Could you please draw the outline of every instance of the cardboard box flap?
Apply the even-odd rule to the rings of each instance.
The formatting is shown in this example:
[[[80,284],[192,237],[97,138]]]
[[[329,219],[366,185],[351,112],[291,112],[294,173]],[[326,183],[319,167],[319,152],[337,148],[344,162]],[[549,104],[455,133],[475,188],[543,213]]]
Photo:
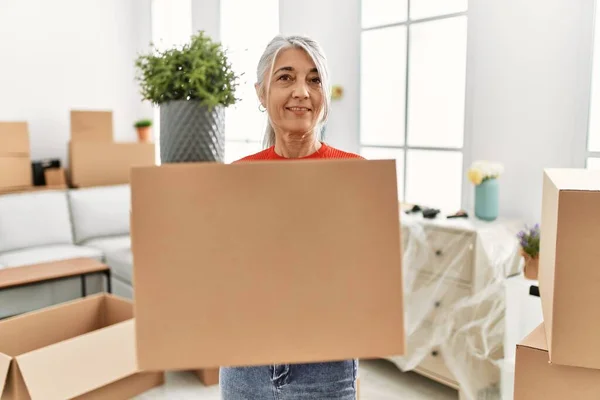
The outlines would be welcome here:
[[[57,400],[70,399],[119,380],[138,372],[136,363],[134,321],[130,320],[16,357],[16,361],[20,368],[26,385],[32,399]]]
[[[545,170],[546,175],[549,177],[558,190],[587,191],[600,191],[600,170],[584,169],[570,169],[550,168]]]
[[[548,351],[545,328],[543,323],[538,326],[517,345],[519,346],[528,347],[533,349],[537,349],[543,351]]]
[[[11,357],[8,356],[4,354],[0,353],[0,396],[1,398],[7,378],[8,372],[10,365],[11,361]]]
[[[70,116],[71,118],[71,141],[113,142],[113,116],[112,111],[94,110],[71,110]]]

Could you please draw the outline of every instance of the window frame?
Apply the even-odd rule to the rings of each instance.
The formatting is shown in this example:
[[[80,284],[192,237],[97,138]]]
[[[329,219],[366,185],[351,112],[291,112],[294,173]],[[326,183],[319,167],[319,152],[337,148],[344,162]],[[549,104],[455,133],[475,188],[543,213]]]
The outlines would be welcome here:
[[[468,46],[470,38],[467,33],[467,49],[465,75],[464,109],[463,122],[463,143],[461,147],[449,147],[437,146],[433,147],[423,146],[412,146],[408,144],[410,75],[411,27],[418,24],[460,17],[465,17],[468,25],[469,15],[469,10],[458,12],[442,14],[425,18],[411,19],[410,9],[412,0],[407,0],[407,21],[371,26],[363,29],[362,22],[362,2],[367,0],[360,0],[360,35],[359,54],[362,54],[363,32],[386,29],[391,27],[406,26],[406,68],[404,102],[405,111],[404,126],[404,136],[403,145],[374,144],[370,142],[363,142],[361,128],[361,112],[358,113],[358,141],[360,152],[364,148],[376,148],[400,150],[403,152],[402,179],[402,191],[403,197],[398,200],[406,203],[407,189],[407,177],[408,155],[410,150],[443,151],[462,153],[462,164],[461,179],[462,185],[460,203],[461,208],[466,208],[466,204],[469,197],[469,185],[464,173],[471,161],[470,156],[471,141],[470,137],[471,127],[469,115],[471,110],[470,103],[470,89],[468,72],[470,67]],[[360,71],[359,74],[359,103],[362,103],[361,76]],[[359,63],[359,71],[362,69],[362,57]]]

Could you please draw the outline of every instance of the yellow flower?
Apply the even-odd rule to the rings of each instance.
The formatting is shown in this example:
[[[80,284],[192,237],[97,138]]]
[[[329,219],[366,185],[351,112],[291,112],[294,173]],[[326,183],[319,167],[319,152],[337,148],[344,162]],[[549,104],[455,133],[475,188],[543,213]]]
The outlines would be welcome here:
[[[473,184],[478,185],[482,183],[483,179],[483,175],[481,171],[477,169],[471,168],[468,171],[468,178]]]

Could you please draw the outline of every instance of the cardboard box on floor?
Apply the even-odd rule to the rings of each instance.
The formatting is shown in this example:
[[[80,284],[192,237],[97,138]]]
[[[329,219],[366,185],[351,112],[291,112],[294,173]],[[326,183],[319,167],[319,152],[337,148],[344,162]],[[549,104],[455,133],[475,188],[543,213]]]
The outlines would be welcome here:
[[[5,400],[39,399],[50,400],[79,399],[83,400],[100,399],[125,400],[164,383],[164,375],[160,372],[140,372],[136,364],[133,307],[130,301],[106,294],[99,294],[8,319],[0,322],[0,399]]]
[[[0,169],[3,173],[0,176],[0,192],[19,187],[28,187],[32,185],[32,171],[30,155],[30,146],[28,126],[27,122],[0,122]]]
[[[534,399],[555,400],[575,399],[580,400],[596,400],[600,398],[600,370],[558,365],[549,363],[549,356],[544,324],[542,323],[517,345],[516,356],[514,394],[514,400],[530,400]]]
[[[134,256],[135,308],[139,367],[147,370],[189,370],[222,366],[323,361],[365,357],[379,357],[405,354],[400,230],[395,160],[291,160],[284,162],[257,162],[226,165],[214,163],[184,163],[132,169],[132,247]]]
[[[548,169],[544,172],[541,228],[539,286],[549,352],[550,363],[556,364],[600,369],[600,319],[596,309],[600,302],[600,221],[600,170],[568,169]]]

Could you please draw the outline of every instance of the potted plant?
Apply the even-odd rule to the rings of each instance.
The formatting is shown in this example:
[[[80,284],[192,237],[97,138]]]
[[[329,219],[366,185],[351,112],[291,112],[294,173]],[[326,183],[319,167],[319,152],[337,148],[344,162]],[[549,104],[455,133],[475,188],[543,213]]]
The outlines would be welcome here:
[[[213,41],[201,31],[191,37],[190,42],[182,46],[160,51],[151,44],[151,53],[140,55],[135,62],[137,70],[136,79],[140,84],[142,98],[160,107],[160,154],[162,162],[224,161],[224,130],[225,108],[238,102],[235,95],[238,80],[221,45]]]
[[[540,228],[538,223],[533,228],[526,228],[518,233],[517,236],[519,240],[520,248],[520,252],[525,261],[524,266],[524,274],[527,279],[537,280],[538,276],[539,264],[540,236]]]
[[[475,161],[468,170],[468,178],[475,186],[475,216],[480,219],[488,221],[493,221],[498,217],[499,205],[499,190],[498,179],[504,171],[503,164],[487,161]]]
[[[135,127],[137,131],[138,139],[140,142],[151,142],[151,131],[152,121],[148,119],[143,119],[135,122],[134,127]]]

